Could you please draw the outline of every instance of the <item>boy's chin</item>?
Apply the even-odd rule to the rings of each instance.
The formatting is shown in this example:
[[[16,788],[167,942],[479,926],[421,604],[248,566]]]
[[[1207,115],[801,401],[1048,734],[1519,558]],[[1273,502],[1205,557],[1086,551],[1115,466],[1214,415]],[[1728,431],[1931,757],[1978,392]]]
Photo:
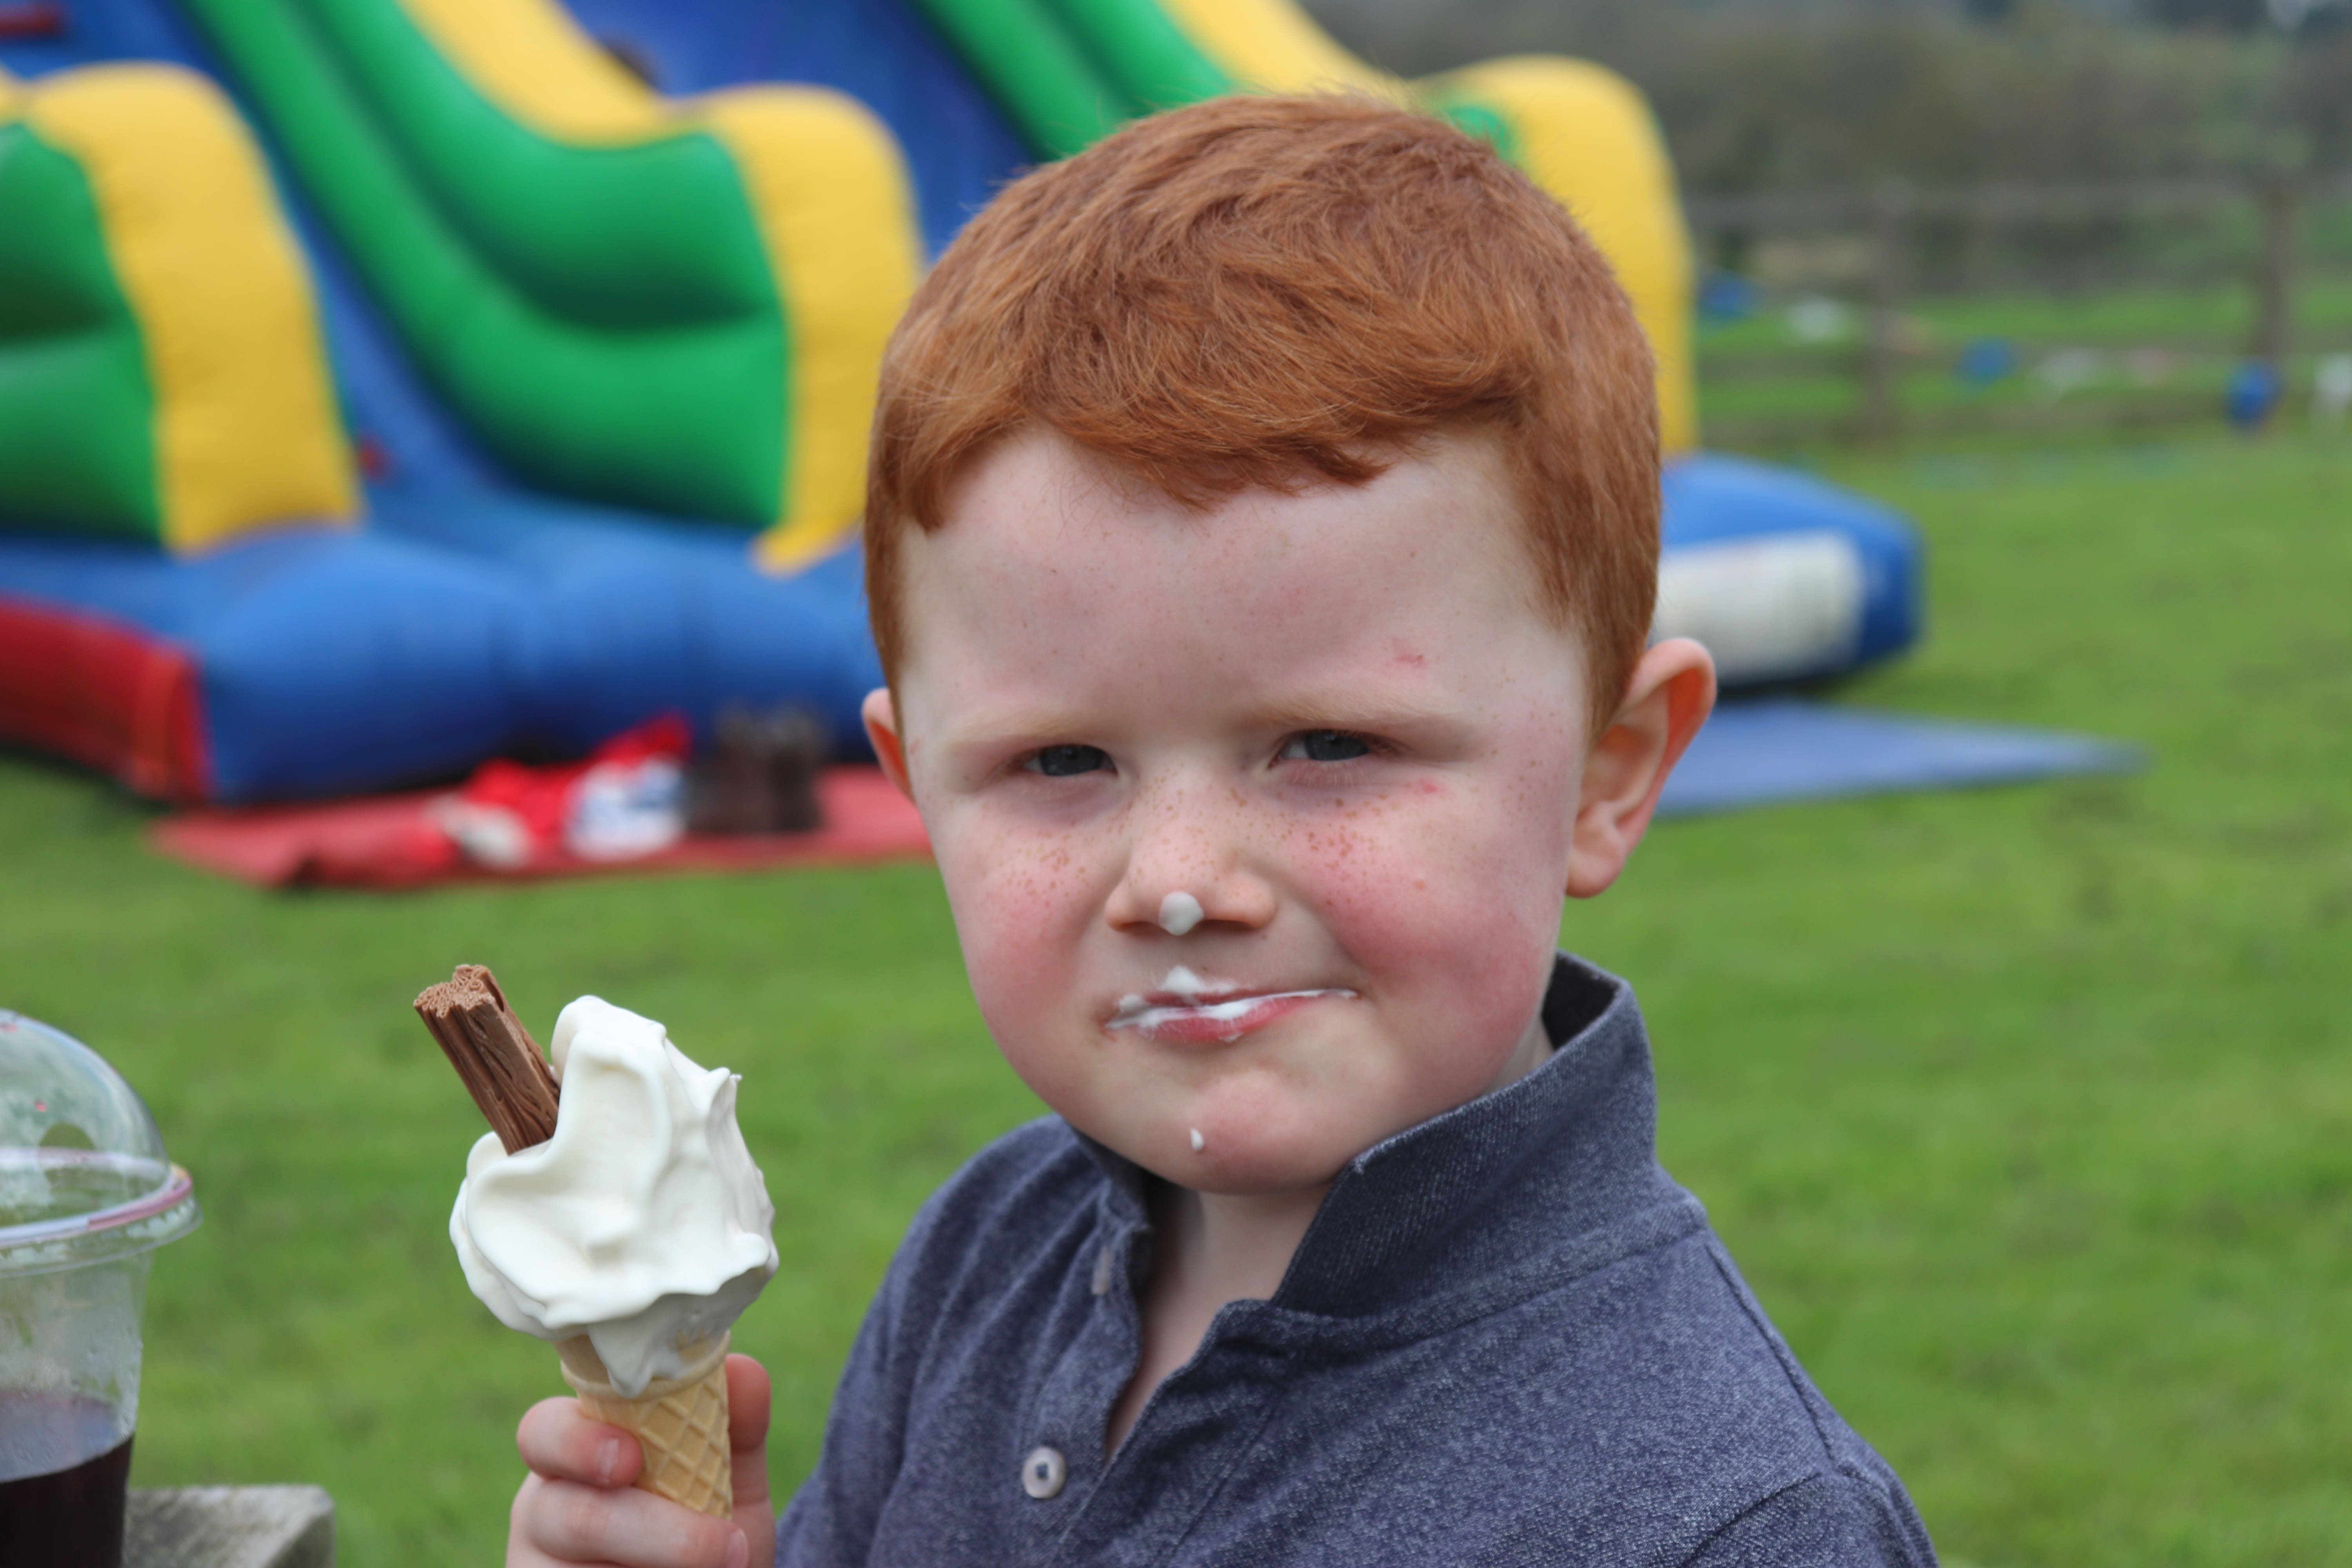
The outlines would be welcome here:
[[[1220,1126],[1215,1117],[1203,1116],[1199,1130],[1189,1125],[1121,1130],[1117,1137],[1097,1139],[1153,1174],[1176,1186],[1218,1195],[1273,1197],[1327,1188],[1352,1158],[1379,1139],[1357,1139],[1338,1129],[1273,1129]],[[1200,1131],[1200,1147],[1193,1148],[1192,1133]]]
[[[1170,1184],[1199,1193],[1219,1196],[1275,1198],[1311,1193],[1318,1194],[1335,1181],[1346,1161],[1321,1169],[1267,1162],[1224,1169],[1197,1157],[1185,1164],[1164,1168],[1144,1167]]]

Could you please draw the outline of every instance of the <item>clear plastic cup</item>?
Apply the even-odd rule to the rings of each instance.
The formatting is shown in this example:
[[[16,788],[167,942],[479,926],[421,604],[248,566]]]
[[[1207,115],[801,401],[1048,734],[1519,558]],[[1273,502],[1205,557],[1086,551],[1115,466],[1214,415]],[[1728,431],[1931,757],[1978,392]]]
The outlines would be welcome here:
[[[141,1316],[152,1250],[194,1228],[200,1217],[188,1173],[169,1162],[153,1120],[135,1092],[96,1052],[37,1021],[0,1009],[0,1563],[41,1563],[47,1568],[118,1568],[142,1355]]]

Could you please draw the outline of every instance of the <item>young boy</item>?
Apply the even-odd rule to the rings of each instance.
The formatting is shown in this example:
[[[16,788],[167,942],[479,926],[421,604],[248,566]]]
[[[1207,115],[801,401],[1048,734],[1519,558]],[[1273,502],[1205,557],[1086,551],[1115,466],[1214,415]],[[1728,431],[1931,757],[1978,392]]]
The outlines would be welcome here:
[[[986,1148],[918,1215],[851,1352],[817,1466],[769,1534],[764,1374],[735,1359],[738,1531],[625,1487],[635,1446],[555,1399],[526,1415],[509,1563],[880,1564],[1931,1564],[1931,1547],[1897,1479],[1812,1389],[1687,1196],[1655,1164],[1648,1047],[1627,986],[1555,949],[1564,898],[1599,894],[1617,877],[1714,695],[1707,655],[1684,640],[1647,647],[1661,503],[1647,349],[1602,260],[1559,207],[1481,144],[1437,122],[1365,101],[1232,99],[1150,119],[1008,188],[941,258],[896,335],[883,372],[866,533],[873,622],[889,683],[866,708],[875,749],[929,826],[982,1015],[1010,1064],[1056,1113]]]

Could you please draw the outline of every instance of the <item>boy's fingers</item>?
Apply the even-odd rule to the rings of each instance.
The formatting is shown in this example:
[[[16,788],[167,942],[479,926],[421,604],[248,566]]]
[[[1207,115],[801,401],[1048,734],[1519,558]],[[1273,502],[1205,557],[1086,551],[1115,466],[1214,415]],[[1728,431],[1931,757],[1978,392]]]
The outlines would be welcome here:
[[[625,1487],[635,1479],[643,1466],[642,1450],[634,1436],[619,1428],[586,1418],[575,1398],[551,1397],[534,1405],[523,1416],[517,1432],[518,1449],[526,1465],[537,1475],[605,1488]]]
[[[575,1399],[557,1397],[541,1401],[527,1411],[517,1430],[518,1449],[532,1474],[517,1495],[513,1511],[511,1565],[550,1563],[610,1564],[624,1568],[744,1568],[751,1542],[738,1527],[629,1487],[643,1468],[642,1448],[629,1433],[587,1417]],[[763,1448],[771,1410],[771,1383],[763,1370],[748,1356],[730,1356],[727,1366],[736,1509],[764,1522],[769,1497]]]
[[[559,1562],[617,1565],[621,1568],[744,1568],[746,1538],[733,1523],[689,1510],[654,1494],[631,1488],[610,1489],[566,1481],[540,1479],[526,1484],[514,1507],[517,1532],[530,1547]]]
[[[771,1379],[757,1361],[748,1355],[731,1354],[726,1360],[734,1505],[739,1511],[765,1505],[771,1500],[763,1449],[771,1418],[772,1393]]]

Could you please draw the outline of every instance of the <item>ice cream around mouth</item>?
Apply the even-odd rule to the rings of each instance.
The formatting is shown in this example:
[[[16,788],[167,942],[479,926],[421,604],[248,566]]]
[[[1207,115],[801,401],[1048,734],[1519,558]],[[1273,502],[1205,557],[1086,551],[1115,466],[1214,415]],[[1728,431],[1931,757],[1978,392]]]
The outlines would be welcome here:
[[[677,1378],[731,1326],[777,1269],[772,1206],[735,1121],[738,1077],[723,1068],[703,1070],[676,1048],[660,1024],[588,995],[565,1007],[554,1028],[550,1053],[562,1089],[555,1132],[550,1141],[509,1155],[492,1132],[473,1145],[449,1226],[469,1288],[506,1326],[552,1342],[585,1333],[621,1394],[635,1397],[655,1378]]]
[[[1258,993],[1234,982],[1203,977],[1180,964],[1170,971],[1154,994],[1129,994],[1120,999],[1105,1026],[1111,1030],[1133,1030],[1150,1039],[1177,1042],[1215,1040],[1227,1043],[1313,1001],[1323,999],[1355,999],[1360,994],[1347,988],[1318,988]]]

